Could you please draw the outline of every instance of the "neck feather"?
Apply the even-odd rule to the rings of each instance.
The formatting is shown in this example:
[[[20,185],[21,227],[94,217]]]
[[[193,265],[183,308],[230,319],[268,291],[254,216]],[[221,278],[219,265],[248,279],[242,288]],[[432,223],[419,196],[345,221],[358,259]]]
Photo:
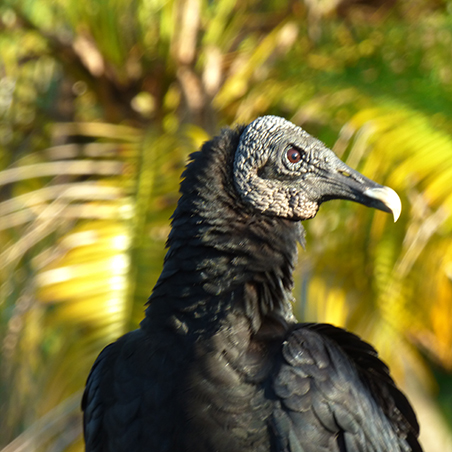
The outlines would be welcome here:
[[[168,239],[168,249],[162,273],[149,300],[147,319],[163,315],[176,316],[184,327],[194,331],[206,331],[229,313],[243,315],[248,318],[252,329],[256,332],[260,329],[265,318],[276,319],[285,323],[292,317],[291,294],[293,283],[292,274],[297,255],[297,242],[302,240],[303,230],[300,223],[265,215],[244,204],[234,186],[232,173],[234,154],[243,128],[235,131],[226,130],[217,138],[205,144],[200,152],[195,153],[183,176],[180,200],[173,216],[172,229]]]

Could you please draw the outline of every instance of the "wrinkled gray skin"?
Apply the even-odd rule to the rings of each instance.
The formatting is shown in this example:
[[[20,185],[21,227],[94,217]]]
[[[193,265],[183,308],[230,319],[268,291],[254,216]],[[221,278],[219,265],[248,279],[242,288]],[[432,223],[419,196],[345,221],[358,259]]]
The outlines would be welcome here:
[[[396,221],[400,213],[401,207],[400,199],[392,189],[380,186],[349,167],[321,142],[287,120],[274,116],[265,116],[257,119],[248,125],[241,137],[234,164],[235,184],[243,199],[262,212],[271,215],[300,220],[304,220],[314,217],[321,203],[330,199],[349,199],[388,212],[392,212]],[[294,148],[301,152],[302,157],[298,163],[290,163],[286,152]]]

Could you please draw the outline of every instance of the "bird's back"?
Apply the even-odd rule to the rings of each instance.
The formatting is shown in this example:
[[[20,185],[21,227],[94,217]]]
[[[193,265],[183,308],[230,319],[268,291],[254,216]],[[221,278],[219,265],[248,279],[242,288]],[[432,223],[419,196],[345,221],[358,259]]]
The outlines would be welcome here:
[[[251,350],[248,336],[224,328],[208,338],[191,341],[169,328],[157,334],[140,329],[126,335],[104,349],[98,358],[89,377],[83,401],[86,444],[86,451],[121,452],[152,450],[162,452],[269,451],[269,435],[267,425],[273,405],[266,397],[265,386],[271,364],[270,359],[263,369],[262,350]]]
[[[302,451],[307,452],[382,451],[419,451],[416,438],[417,426],[414,415],[408,403],[390,378],[386,366],[377,358],[375,350],[356,336],[328,325],[292,325],[285,335],[267,336],[259,340],[252,339],[247,326],[237,328],[240,319],[228,318],[236,326],[232,330],[227,324],[212,336],[191,343],[171,329],[156,334],[141,330],[130,333],[105,349],[99,357],[89,378],[84,403],[86,407],[85,424],[88,451],[118,452],[155,450],[161,452],[269,452]],[[379,400],[371,391],[377,387],[384,400]],[[337,343],[338,338],[348,345],[344,348]]]

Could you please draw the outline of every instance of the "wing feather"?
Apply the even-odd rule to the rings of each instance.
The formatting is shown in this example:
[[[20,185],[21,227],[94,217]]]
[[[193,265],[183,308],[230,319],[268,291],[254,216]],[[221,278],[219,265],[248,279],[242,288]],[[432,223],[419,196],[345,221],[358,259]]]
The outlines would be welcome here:
[[[389,450],[403,452],[421,450],[417,441],[418,427],[414,414],[405,397],[397,388],[389,374],[388,368],[379,359],[374,349],[356,336],[341,329],[329,325],[301,324],[292,331],[283,345],[281,359],[273,379],[273,389],[278,401],[273,418],[273,427],[279,446],[278,451],[289,451],[318,452],[323,450],[336,451],[385,452]]]

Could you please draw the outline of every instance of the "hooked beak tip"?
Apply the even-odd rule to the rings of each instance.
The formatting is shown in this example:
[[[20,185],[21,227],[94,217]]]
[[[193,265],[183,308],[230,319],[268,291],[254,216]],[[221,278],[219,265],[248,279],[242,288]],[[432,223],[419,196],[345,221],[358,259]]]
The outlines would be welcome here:
[[[401,200],[397,194],[394,190],[385,186],[381,186],[383,187],[370,188],[364,191],[364,195],[375,200],[377,205],[373,206],[379,209],[393,214],[394,222],[396,222],[400,216],[402,208]]]

